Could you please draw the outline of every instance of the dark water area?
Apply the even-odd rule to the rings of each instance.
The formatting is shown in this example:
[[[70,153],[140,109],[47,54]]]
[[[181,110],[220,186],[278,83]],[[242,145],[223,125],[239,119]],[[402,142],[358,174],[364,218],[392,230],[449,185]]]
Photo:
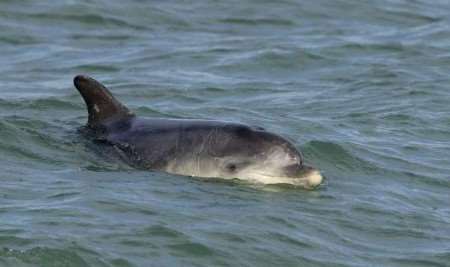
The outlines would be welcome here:
[[[0,1],[0,266],[450,266],[450,1],[352,1],[75,1]],[[307,162],[319,168],[327,178],[326,184],[313,191],[275,186],[254,186],[238,182],[212,181],[134,169],[104,152],[76,131],[86,123],[87,114],[84,103],[72,84],[73,77],[81,73],[88,74],[105,83],[121,101],[141,116],[216,119],[258,125],[289,138],[304,154]]]

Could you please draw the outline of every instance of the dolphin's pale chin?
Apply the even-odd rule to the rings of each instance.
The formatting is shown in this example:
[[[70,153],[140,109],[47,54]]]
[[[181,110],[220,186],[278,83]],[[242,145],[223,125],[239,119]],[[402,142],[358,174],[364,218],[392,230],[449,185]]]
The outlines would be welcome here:
[[[303,188],[306,189],[314,189],[322,183],[324,179],[319,170],[311,168],[306,171],[302,171],[298,176],[294,177],[289,177],[282,175],[271,175],[267,173],[261,172],[247,172],[244,174],[239,175],[238,179],[246,180],[252,182],[268,185],[285,184]]]
[[[220,172],[220,167],[215,166],[216,162],[209,160],[194,160],[188,159],[175,162],[170,162],[165,170],[167,172],[176,174],[207,178],[212,177],[226,179],[237,179],[257,184],[269,185],[284,184],[311,190],[316,188],[322,183],[324,179],[319,170],[309,166],[304,165],[298,166],[290,165],[283,167],[266,166],[259,164],[254,164],[253,166],[249,166],[238,172],[232,173],[227,173],[226,171]]]
[[[295,164],[280,166],[268,166],[257,162],[242,168],[242,170],[230,172],[225,168],[220,166],[225,166],[227,164],[220,161],[214,161],[209,158],[205,159],[197,158],[197,161],[190,158],[167,163],[165,171],[171,173],[183,175],[188,175],[194,177],[232,179],[237,179],[251,183],[267,185],[286,184],[311,190],[316,188],[322,183],[324,179],[319,170],[310,166],[304,165],[295,165]]]

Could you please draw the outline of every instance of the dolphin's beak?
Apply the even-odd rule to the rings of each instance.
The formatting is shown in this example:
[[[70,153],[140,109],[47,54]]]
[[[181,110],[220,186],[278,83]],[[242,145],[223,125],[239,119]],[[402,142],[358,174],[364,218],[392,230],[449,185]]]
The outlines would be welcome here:
[[[305,165],[303,165],[300,171],[299,176],[302,181],[304,187],[308,189],[313,189],[319,186],[323,182],[324,178],[318,169]]]

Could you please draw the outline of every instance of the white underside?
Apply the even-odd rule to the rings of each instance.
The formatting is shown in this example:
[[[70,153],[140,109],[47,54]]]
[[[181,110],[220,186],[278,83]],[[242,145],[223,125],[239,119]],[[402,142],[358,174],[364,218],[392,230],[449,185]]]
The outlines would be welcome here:
[[[323,177],[318,170],[314,170],[306,174],[302,177],[295,178],[289,177],[272,176],[262,175],[249,175],[248,180],[254,182],[268,185],[275,184],[288,184],[305,188],[310,189],[314,188],[321,184],[323,180]]]
[[[280,175],[276,175],[266,170],[248,169],[237,174],[228,176],[212,169],[206,170],[206,168],[202,169],[199,165],[193,164],[183,164],[181,168],[180,164],[176,167],[173,165],[168,165],[171,166],[164,171],[171,173],[190,176],[194,177],[211,178],[233,179],[237,179],[253,183],[268,185],[279,184],[288,184],[308,189],[312,189],[323,183],[323,177],[318,170],[313,170],[304,174],[302,177],[285,177]]]

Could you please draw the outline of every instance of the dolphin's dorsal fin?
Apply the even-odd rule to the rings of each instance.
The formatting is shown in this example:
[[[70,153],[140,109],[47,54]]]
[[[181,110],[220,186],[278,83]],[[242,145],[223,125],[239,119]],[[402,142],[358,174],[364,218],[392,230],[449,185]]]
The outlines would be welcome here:
[[[74,78],[74,84],[75,86],[82,96],[87,106],[88,114],[88,127],[95,128],[100,126],[102,122],[111,119],[118,120],[127,118],[133,116],[132,112],[118,101],[114,97],[106,87],[94,79],[83,75],[79,75]]]

